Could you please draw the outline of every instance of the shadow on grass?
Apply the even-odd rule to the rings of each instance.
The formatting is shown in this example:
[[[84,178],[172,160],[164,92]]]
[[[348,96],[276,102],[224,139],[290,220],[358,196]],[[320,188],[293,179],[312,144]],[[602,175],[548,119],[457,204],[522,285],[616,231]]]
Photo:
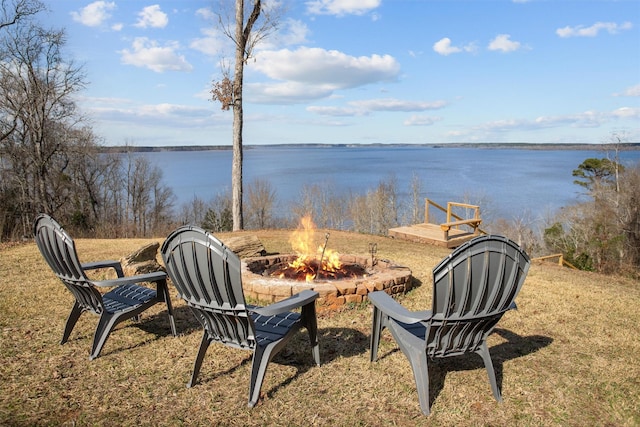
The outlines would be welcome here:
[[[318,328],[318,336],[320,351],[320,360],[322,365],[330,363],[339,357],[349,357],[365,353],[369,346],[369,337],[356,329],[348,328]],[[311,369],[315,367],[307,330],[303,328],[293,337],[281,351],[276,354],[271,363],[295,367],[295,374],[268,390],[263,390],[263,394],[269,396],[286,386]],[[174,307],[174,317],[178,335],[186,335],[192,333],[202,334],[202,327],[189,307],[185,306]],[[140,323],[135,325],[141,329],[156,335],[156,339],[171,334],[166,309],[145,319]],[[201,384],[209,382],[233,373],[251,362],[253,353],[245,350],[247,356],[241,362],[225,370],[211,373],[200,371],[196,384]],[[194,361],[198,347],[194,345],[193,352]]]
[[[186,335],[202,328],[191,308],[185,305],[181,305],[177,307],[173,306],[173,313],[177,335]],[[161,336],[166,335],[170,335],[171,331],[169,323],[168,312],[164,310],[156,314],[149,316],[137,325],[147,332]]]
[[[358,355],[368,351],[369,345],[369,337],[356,329],[346,328],[323,328],[318,330],[318,337],[320,345],[321,359],[321,363],[329,363],[340,357],[349,357]]]
[[[409,292],[414,290],[417,289],[423,285],[423,282],[414,276],[412,274],[411,279],[411,287],[409,291]]]
[[[503,366],[505,361],[511,360],[534,353],[550,345],[554,341],[550,337],[538,335],[521,336],[505,329],[496,328],[493,332],[507,341],[489,348],[499,390],[502,390],[503,376]],[[435,359],[428,359],[429,381],[429,401],[433,403],[443,388],[446,375],[448,371],[463,371],[480,369],[485,370],[484,364],[480,356],[474,353],[469,353],[464,355]],[[379,359],[400,351],[398,347],[381,356]],[[487,377],[487,386],[489,382]]]
[[[320,349],[320,360],[322,365],[326,365],[339,357],[348,357],[361,354],[368,350],[368,337],[360,331],[349,328],[322,328],[317,330]],[[283,350],[274,357],[272,363],[276,363],[296,367],[296,373],[283,382],[264,392],[269,397],[280,389],[291,383],[297,378],[315,367],[309,342],[309,336],[306,330],[302,329],[288,344]],[[246,362],[250,361],[249,357]]]
[[[143,312],[140,320],[128,319],[117,325],[111,332],[101,352],[99,357],[105,356],[123,351],[132,350],[148,344],[163,337],[172,336],[172,334],[167,309],[155,314],[148,315]],[[187,306],[173,307],[174,318],[177,334],[187,334],[201,328],[199,324],[190,309]],[[137,328],[150,334],[154,335],[154,338],[130,345],[113,347],[113,338],[114,334],[126,334],[126,328]],[[75,335],[73,331],[69,341],[81,339],[89,339],[93,340],[93,333],[89,334],[79,334]],[[83,314],[83,316],[90,317],[97,323],[98,317],[87,314]]]
[[[521,336],[505,329],[497,328],[492,332],[507,340],[507,341],[489,348],[495,372],[498,389],[502,390],[504,362],[534,353],[541,349],[550,345],[554,341],[550,337],[538,335],[525,336]],[[447,371],[460,371],[480,369],[485,370],[484,364],[479,355],[473,354],[468,354],[460,356],[438,359],[433,366],[436,369],[430,370],[430,375],[432,379],[430,386],[430,398],[432,402],[438,396],[444,385],[444,381]]]

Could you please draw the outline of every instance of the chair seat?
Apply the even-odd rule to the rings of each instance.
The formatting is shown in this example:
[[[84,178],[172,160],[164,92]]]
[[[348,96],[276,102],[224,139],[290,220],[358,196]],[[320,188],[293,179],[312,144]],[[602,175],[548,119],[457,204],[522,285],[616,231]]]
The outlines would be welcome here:
[[[134,309],[155,299],[156,297],[156,290],[133,284],[127,284],[114,289],[103,296],[104,305],[106,312],[113,313],[130,310]]]
[[[295,312],[288,312],[272,316],[266,316],[255,313],[251,313],[251,316],[254,323],[256,335],[256,343],[261,346],[280,340],[294,329],[298,329],[299,328],[295,325],[300,323],[301,315]]]
[[[410,324],[402,323],[404,322],[394,321],[399,325],[401,329],[409,333],[413,336],[420,340],[424,340],[426,335],[426,329],[425,325],[421,323]]]

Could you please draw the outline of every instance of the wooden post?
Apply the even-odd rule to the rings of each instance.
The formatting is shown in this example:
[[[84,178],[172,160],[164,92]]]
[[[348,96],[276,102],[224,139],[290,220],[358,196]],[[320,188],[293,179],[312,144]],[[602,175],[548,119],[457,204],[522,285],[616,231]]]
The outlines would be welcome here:
[[[429,199],[427,198],[425,198],[425,223],[428,224],[429,222],[429,204],[430,206]]]
[[[478,235],[479,233],[479,227],[480,223],[479,221],[475,223],[473,227],[474,229],[474,235]],[[479,207],[478,205],[475,209],[474,219],[479,220]]]

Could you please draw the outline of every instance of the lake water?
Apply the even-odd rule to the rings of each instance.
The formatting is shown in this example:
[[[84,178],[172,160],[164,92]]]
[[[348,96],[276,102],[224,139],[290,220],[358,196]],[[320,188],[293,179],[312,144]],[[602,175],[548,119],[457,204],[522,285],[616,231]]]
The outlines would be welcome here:
[[[471,202],[485,201],[494,218],[512,219],[527,214],[535,218],[581,200],[580,187],[573,183],[572,171],[588,157],[604,158],[607,154],[603,151],[458,148],[415,146],[355,146],[313,147],[260,146],[245,149],[243,169],[245,190],[254,179],[268,180],[275,191],[280,210],[285,211],[298,196],[304,185],[332,186],[336,192],[365,194],[369,190],[374,190],[380,183],[395,179],[399,193],[408,201],[414,174],[420,179],[423,196],[443,205],[448,201]],[[196,196],[207,201],[231,188],[231,150],[203,151],[161,152],[143,153],[149,160],[163,170],[164,182],[173,189],[177,197],[177,205],[188,203]],[[640,150],[620,152],[621,163],[626,164],[640,161]]]

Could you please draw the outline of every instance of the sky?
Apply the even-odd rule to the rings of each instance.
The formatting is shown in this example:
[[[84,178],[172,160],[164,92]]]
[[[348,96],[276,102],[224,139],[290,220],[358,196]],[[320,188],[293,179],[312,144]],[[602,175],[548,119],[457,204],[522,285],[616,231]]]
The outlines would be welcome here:
[[[570,143],[604,143],[619,137],[625,142],[640,142],[640,0],[279,0],[284,11],[278,20],[278,30],[260,43],[244,69],[244,144],[336,143],[343,144],[376,143],[440,144],[469,142]],[[222,64],[233,64],[234,51],[231,40],[220,30],[214,9],[220,0],[98,0],[44,0],[49,9],[44,22],[56,28],[64,28],[67,36],[66,55],[85,68],[87,87],[77,95],[78,106],[105,145],[165,146],[184,145],[232,145],[232,114],[211,98],[212,82],[222,79]]]

